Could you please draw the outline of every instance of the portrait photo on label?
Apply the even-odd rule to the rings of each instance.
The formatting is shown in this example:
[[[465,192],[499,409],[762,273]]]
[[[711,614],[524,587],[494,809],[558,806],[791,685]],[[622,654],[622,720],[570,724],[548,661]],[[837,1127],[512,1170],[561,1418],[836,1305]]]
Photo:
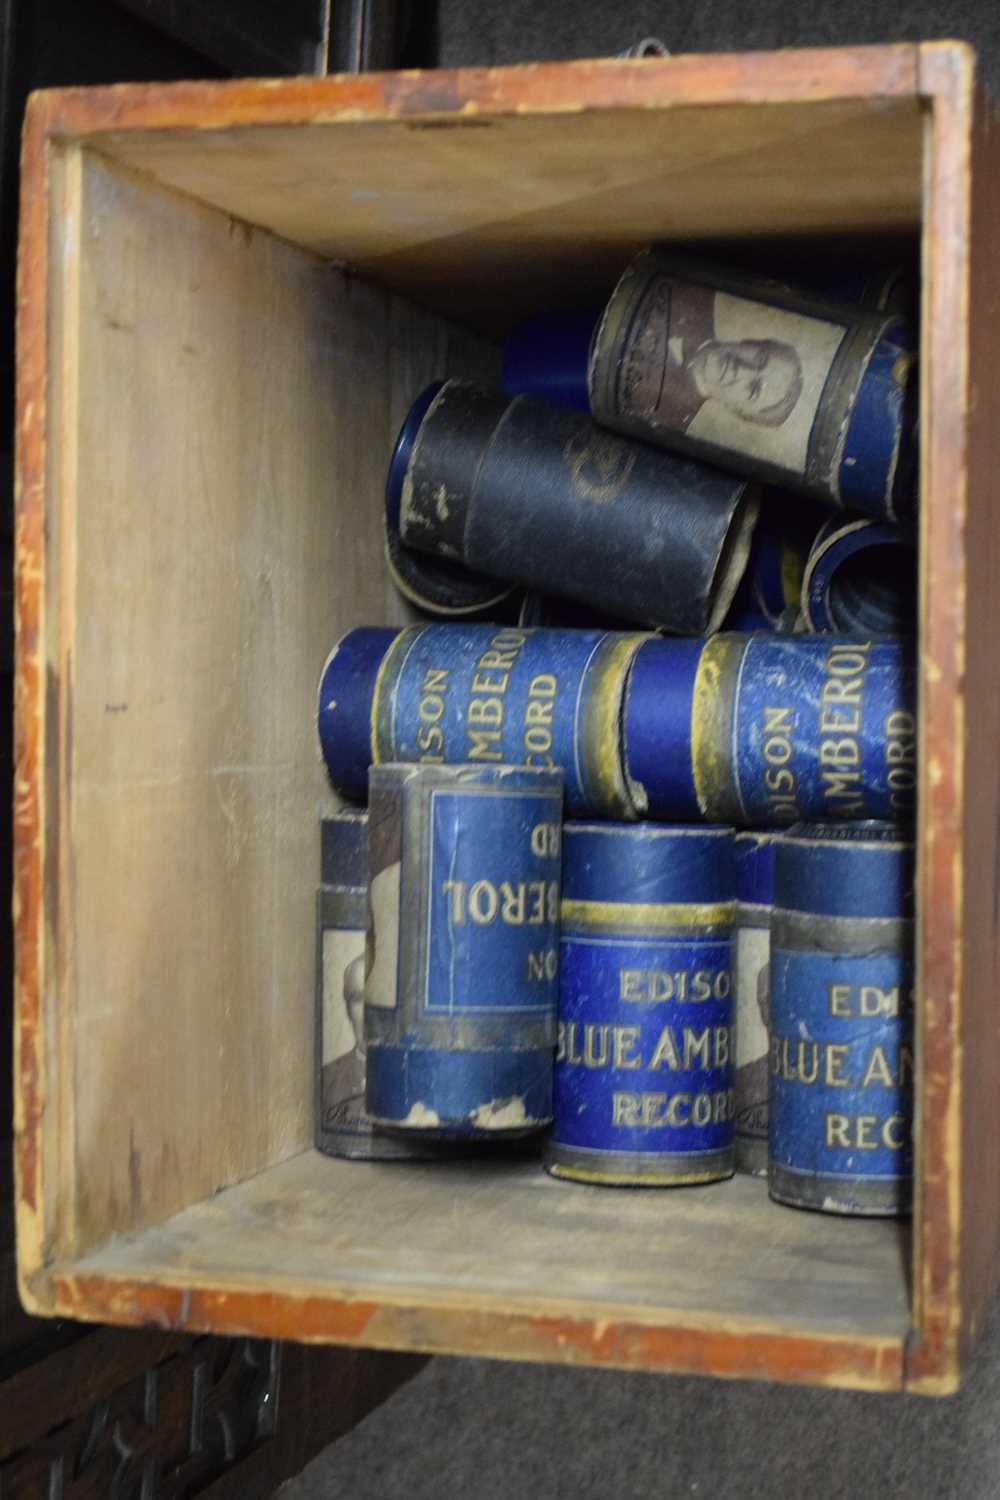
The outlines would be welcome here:
[[[736,1085],[738,1111],[736,1129],[752,1135],[766,1133],[766,1125],[761,1130],[760,1121],[766,1122],[768,1090],[769,1027],[769,964],[770,934],[767,928],[745,928],[737,932],[736,941]]]
[[[653,278],[635,312],[622,367],[620,398],[623,410],[659,426],[803,475],[806,471],[809,440],[824,386],[847,330],[840,324],[796,313],[667,276]]]
[[[365,1070],[364,1011],[365,981],[365,933],[346,929],[326,929],[323,933],[323,1003],[322,1048],[324,1124],[327,1129],[358,1124],[364,1116]]]

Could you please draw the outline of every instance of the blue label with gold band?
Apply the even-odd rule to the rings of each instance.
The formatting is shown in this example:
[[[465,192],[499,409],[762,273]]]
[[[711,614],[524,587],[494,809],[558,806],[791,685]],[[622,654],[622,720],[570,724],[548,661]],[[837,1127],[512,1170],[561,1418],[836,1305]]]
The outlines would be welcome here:
[[[318,732],[325,761],[333,784],[347,796],[364,797],[369,765],[396,762],[424,764],[519,765],[563,770],[568,812],[627,818],[635,815],[622,761],[620,725],[626,680],[636,650],[647,634],[449,623],[398,630],[361,627],[342,637],[326,662],[319,689]]]
[[[731,1148],[733,1137],[733,1057],[731,939],[629,939],[566,935],[561,944],[561,995],[554,1089],[554,1143],[604,1155],[684,1155],[696,1175],[699,1157]]]
[[[657,639],[640,647],[631,677],[625,711],[625,754],[634,797],[655,818],[698,817],[745,826],[773,826],[803,818],[904,820],[913,815],[916,783],[915,663],[904,643],[892,638],[819,638],[724,634],[702,642]]]
[[[619,720],[629,664],[643,635],[581,630],[531,629],[490,625],[421,626],[403,631],[393,643],[379,669],[371,707],[374,762],[394,761],[428,764],[520,765],[563,770],[566,806],[571,813],[594,812],[607,816],[629,816],[632,810],[621,762]]]
[[[811,1206],[848,1206],[861,1213],[866,1210],[866,1184],[890,1191],[901,1184],[900,1207],[905,1207],[912,1168],[912,962],[896,953],[857,955],[771,949],[770,1160],[787,1178],[801,1177],[803,1199],[811,1191]]]
[[[558,1043],[554,1083],[554,1124],[545,1162],[552,1174],[595,1183],[653,1185],[714,1180],[731,1174],[733,1161],[733,990],[732,986],[733,862],[731,830],[714,828],[671,828],[611,823],[566,823],[562,888]]]
[[[826,649],[805,660],[798,641],[778,638],[764,642],[752,639],[746,645],[736,691],[734,734],[734,789],[745,823],[765,822],[776,814],[785,822],[807,814],[858,820],[911,814],[915,795],[915,719],[901,704],[899,645],[873,641],[831,641]]]
[[[424,1012],[451,1016],[495,1013],[511,1016],[510,1043],[516,1045],[516,1013],[523,1011],[555,1015],[557,998],[560,828],[549,820],[553,797],[471,790],[430,793],[430,848],[428,937]],[[511,862],[511,850],[517,851],[516,869]]]

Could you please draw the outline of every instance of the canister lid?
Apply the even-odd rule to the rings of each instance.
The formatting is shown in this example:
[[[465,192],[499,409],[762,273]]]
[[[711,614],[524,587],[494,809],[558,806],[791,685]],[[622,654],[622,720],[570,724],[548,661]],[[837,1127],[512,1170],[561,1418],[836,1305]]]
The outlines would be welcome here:
[[[798,823],[776,837],[774,907],[828,917],[912,918],[914,906],[914,847],[911,828],[881,821],[870,820],[842,824]]]
[[[516,591],[516,585],[475,572],[448,558],[421,553],[405,546],[387,514],[385,518],[385,554],[388,571],[397,590],[419,609],[442,619],[453,619],[494,616]]]
[[[563,900],[603,903],[716,905],[734,900],[733,832],[725,827],[609,822],[567,822],[563,829]]]
[[[899,633],[914,630],[916,621],[916,558],[911,531],[889,523],[859,518],[842,525],[832,521],[818,533],[807,563],[802,588],[802,608],[808,628],[815,632]]]
[[[361,627],[349,632],[338,641],[325,664],[319,685],[317,725],[322,753],[332,782],[344,795],[362,800],[366,797],[368,768],[372,758],[371,725],[372,704],[379,669],[387,652],[401,631],[382,627]]]

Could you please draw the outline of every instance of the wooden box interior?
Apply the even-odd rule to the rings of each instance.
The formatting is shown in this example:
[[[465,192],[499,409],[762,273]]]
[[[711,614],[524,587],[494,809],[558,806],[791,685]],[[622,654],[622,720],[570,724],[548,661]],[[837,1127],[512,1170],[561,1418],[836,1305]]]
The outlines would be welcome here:
[[[915,94],[771,103],[753,99],[592,110],[459,111],[439,119],[428,79],[428,118],[318,117],[307,127],[232,120],[224,130],[114,128],[49,146],[47,277],[47,795],[44,1023],[47,1032],[40,1202],[21,1221],[24,1264],[46,1267],[36,1303],[129,1322],[155,1318],[298,1337],[551,1358],[601,1359],[602,1328],[616,1327],[610,1362],[802,1378],[801,1340],[814,1351],[806,1378],[873,1387],[897,1385],[912,1318],[909,1228],[894,1221],[849,1221],[777,1207],[752,1179],[676,1192],[610,1192],[549,1181],[535,1164],[375,1167],[327,1159],[312,1151],[313,921],[320,816],[338,806],[319,759],[312,714],[319,671],[334,639],[349,627],[404,619],[381,559],[380,505],[387,454],[402,413],[426,381],[441,374],[496,375],[499,338],[522,313],[600,297],[633,252],[651,240],[768,243],[920,235],[926,117]],[[735,1330],[745,1336],[728,1369],[722,1342]],[[562,1319],[556,1340],[538,1335],[546,1318]]]

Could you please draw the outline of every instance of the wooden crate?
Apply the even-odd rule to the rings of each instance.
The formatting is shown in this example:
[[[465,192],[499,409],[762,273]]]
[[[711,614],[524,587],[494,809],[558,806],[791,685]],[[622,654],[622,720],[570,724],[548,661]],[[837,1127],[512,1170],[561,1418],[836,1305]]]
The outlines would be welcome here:
[[[18,1000],[18,1234],[22,1296],[37,1313],[213,1332],[941,1393],[955,1389],[994,1282],[1000,1215],[1000,1030],[996,1023],[1000,697],[996,689],[1000,547],[992,360],[1000,341],[996,262],[1000,155],[966,47],[945,43],[351,78],[69,91],[36,96],[26,122],[19,302],[16,869]],[[923,321],[920,713],[918,1181],[913,1225],[839,1220],[775,1207],[756,1180],[666,1194],[609,1193],[552,1182],[532,1166],[370,1167],[325,1159],[311,1151],[312,927],[319,813],[333,807],[311,728],[315,685],[327,649],[345,627],[402,618],[381,564],[379,504],[388,444],[408,400],[432,375],[495,370],[497,337],[525,310],[598,294],[644,242],[889,234],[923,237]]]

